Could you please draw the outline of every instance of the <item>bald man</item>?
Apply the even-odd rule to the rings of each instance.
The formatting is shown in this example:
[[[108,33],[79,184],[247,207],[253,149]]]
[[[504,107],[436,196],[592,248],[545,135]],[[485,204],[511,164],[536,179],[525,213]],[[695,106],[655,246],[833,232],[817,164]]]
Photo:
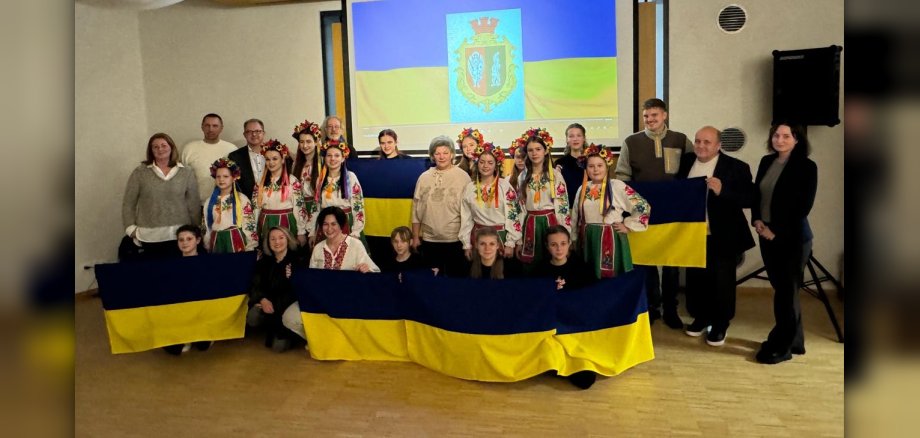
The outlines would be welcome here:
[[[743,210],[751,207],[754,185],[749,165],[737,159],[724,154],[721,150],[721,131],[711,126],[705,126],[695,133],[693,152],[685,154],[682,158],[677,178],[705,178],[708,188],[706,218],[707,227],[706,254],[706,268],[686,268],[687,308],[694,320],[685,330],[686,335],[697,337],[706,334],[706,343],[712,346],[723,346],[729,324],[735,313],[736,279],[736,267],[743,253],[754,246],[754,241]]]

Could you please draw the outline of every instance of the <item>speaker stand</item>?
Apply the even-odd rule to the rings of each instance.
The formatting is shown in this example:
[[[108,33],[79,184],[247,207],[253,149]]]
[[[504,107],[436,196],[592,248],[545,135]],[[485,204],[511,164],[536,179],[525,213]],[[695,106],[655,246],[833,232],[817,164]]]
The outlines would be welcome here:
[[[843,293],[843,288],[837,279],[831,275],[827,269],[814,257],[813,252],[811,252],[806,262],[806,266],[811,276],[811,280],[802,283],[801,288],[821,301],[824,305],[837,336],[839,342],[844,343],[844,336],[837,319],[827,294],[822,286],[823,282],[830,281],[837,289],[838,293]],[[736,281],[737,286],[753,278],[765,280],[769,280],[769,276],[761,275],[766,269],[764,265],[756,270]],[[815,267],[819,269],[824,276],[818,276]],[[810,288],[814,285],[814,289]]]

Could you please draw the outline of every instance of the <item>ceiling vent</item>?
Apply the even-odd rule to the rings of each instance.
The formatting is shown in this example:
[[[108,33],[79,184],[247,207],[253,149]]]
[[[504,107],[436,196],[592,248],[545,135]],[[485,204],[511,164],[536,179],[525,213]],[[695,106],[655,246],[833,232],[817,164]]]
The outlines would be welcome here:
[[[722,131],[721,137],[722,143],[721,149],[728,152],[735,152],[741,149],[744,145],[746,141],[746,136],[744,132],[737,128],[727,128]]]
[[[721,10],[718,17],[718,25],[722,31],[731,34],[740,32],[745,26],[747,19],[747,13],[741,6],[735,5],[729,5]]]

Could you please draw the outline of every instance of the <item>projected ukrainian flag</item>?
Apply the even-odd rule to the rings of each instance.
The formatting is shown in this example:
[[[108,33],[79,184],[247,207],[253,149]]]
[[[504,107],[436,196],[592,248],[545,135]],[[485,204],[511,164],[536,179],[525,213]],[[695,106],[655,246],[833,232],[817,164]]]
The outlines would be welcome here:
[[[451,123],[487,121],[521,120],[525,117],[522,69],[520,9],[447,15],[448,76],[450,91],[450,118]]]
[[[505,0],[450,2],[409,0],[359,2],[353,5],[356,115],[359,126],[390,126],[500,121],[531,121],[553,119],[617,119],[617,89],[615,2],[604,0],[566,2],[564,7],[551,0]]]

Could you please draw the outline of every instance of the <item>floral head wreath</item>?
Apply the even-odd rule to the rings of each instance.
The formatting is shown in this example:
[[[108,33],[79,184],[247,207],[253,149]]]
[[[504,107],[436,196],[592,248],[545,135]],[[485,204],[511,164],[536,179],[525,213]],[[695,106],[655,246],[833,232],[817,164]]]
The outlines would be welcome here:
[[[315,141],[320,141],[323,137],[319,125],[315,123],[305,120],[305,121],[295,126],[292,136],[294,139],[299,141],[299,135],[303,133],[309,134],[313,136]]]
[[[463,140],[468,137],[472,138],[476,141],[478,145],[482,145],[484,141],[484,137],[478,129],[470,128],[464,128],[458,136],[457,141],[458,144],[462,144]]]
[[[537,137],[542,139],[549,151],[553,144],[553,139],[547,130],[543,128],[531,128],[525,132],[518,138],[514,142],[513,150],[517,151],[517,148],[526,148],[528,139],[532,137]]]
[[[212,178],[216,178],[216,174],[218,169],[222,168],[226,168],[229,170],[234,181],[240,179],[241,175],[241,170],[235,161],[224,158],[220,158],[212,163],[210,167],[210,174]]]
[[[586,147],[583,154],[578,160],[579,165],[583,168],[586,168],[587,158],[591,156],[598,156],[604,160],[607,166],[613,165],[614,156],[611,150],[607,147],[603,145],[597,145],[593,143]]]
[[[479,158],[484,154],[491,154],[495,158],[497,166],[501,166],[502,163],[505,158],[505,154],[499,146],[494,145],[490,142],[485,142],[475,148],[473,152],[473,158],[474,162],[478,162]]]
[[[269,151],[274,151],[279,152],[282,156],[284,158],[289,156],[289,151],[288,147],[276,139],[271,139],[263,143],[261,153],[263,156]]]
[[[348,144],[344,141],[329,139],[321,148],[323,155],[329,148],[337,148],[341,150],[344,158],[347,160],[351,152]]]

